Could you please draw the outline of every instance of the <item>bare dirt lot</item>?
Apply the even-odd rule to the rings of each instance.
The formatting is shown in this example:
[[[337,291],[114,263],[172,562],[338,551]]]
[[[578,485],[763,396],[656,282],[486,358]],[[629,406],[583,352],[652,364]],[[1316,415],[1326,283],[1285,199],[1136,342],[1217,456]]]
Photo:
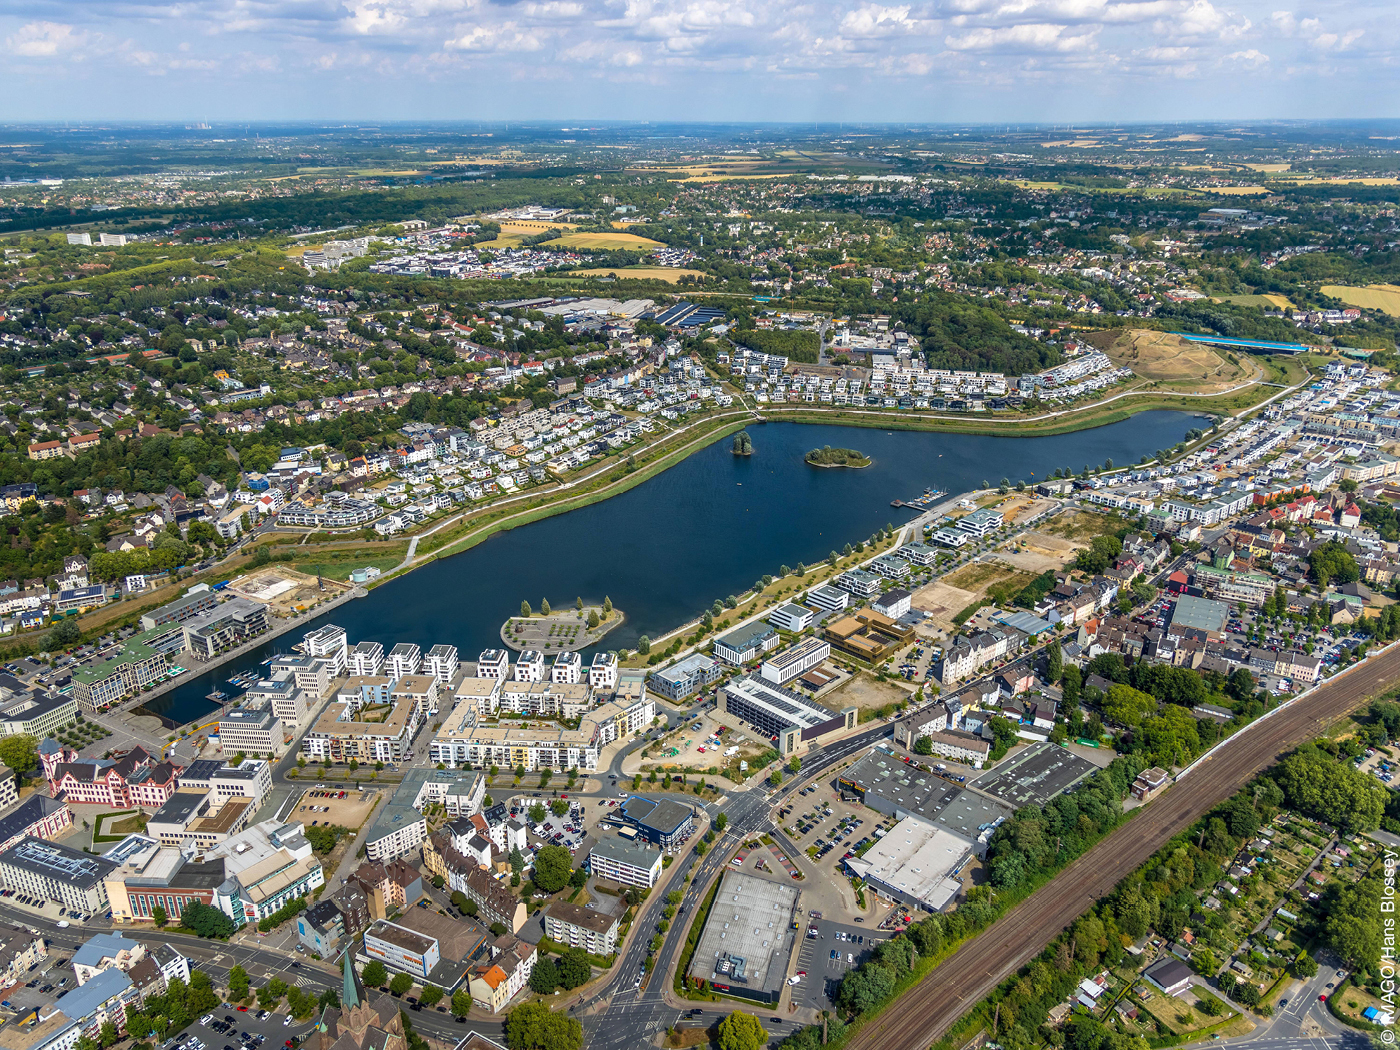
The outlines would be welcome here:
[[[1202,344],[1191,343],[1171,333],[1143,330],[1129,330],[1098,334],[1092,341],[1118,366],[1130,368],[1144,378],[1161,382],[1190,382],[1195,393],[1217,392],[1258,376],[1257,370],[1243,358],[1236,357],[1235,361]]]
[[[837,711],[849,706],[857,706],[864,712],[908,700],[913,694],[913,687],[903,687],[892,682],[882,682],[867,673],[860,673],[822,698],[822,702],[828,707]]]
[[[1041,499],[1025,494],[1018,494],[1008,498],[998,506],[1008,527],[1023,519],[1034,516],[1050,509],[1055,505],[1055,501],[1047,499]]]
[[[937,625],[948,631],[955,631],[956,627],[953,622],[953,617],[976,599],[977,594],[951,586],[939,579],[914,591],[911,600],[911,606],[929,614]]]
[[[353,830],[360,828],[368,818],[379,796],[379,790],[367,788],[364,792],[347,789],[345,799],[331,797],[341,793],[337,790],[311,788],[304,793],[295,808],[293,816],[309,827],[315,822],[321,825],[336,825]]]
[[[318,578],[284,566],[259,570],[231,581],[227,590],[240,596],[270,605],[275,616],[286,617],[301,612],[318,601],[337,597],[349,587],[348,583],[324,579],[318,584]]]

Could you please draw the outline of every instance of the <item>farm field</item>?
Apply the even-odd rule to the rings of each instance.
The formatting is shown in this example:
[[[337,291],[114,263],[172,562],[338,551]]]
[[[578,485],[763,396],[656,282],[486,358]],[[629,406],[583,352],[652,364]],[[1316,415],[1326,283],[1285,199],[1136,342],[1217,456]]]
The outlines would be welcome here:
[[[686,275],[699,278],[707,276],[700,271],[694,269],[658,266],[639,266],[616,269],[592,269],[571,271],[571,276],[603,276],[616,275],[618,279],[657,280],[672,284],[678,283],[681,277]]]
[[[1240,305],[1255,306],[1265,309],[1283,309],[1290,310],[1295,309],[1294,305],[1284,296],[1273,294],[1262,294],[1254,295],[1242,294],[1213,297],[1213,301]]]
[[[1393,316],[1400,316],[1400,285],[1378,284],[1361,287],[1323,285],[1320,290],[1323,294],[1359,308],[1380,310]]]
[[[548,243],[564,247],[598,249],[646,249],[664,246],[660,242],[634,234],[616,232],[614,233],[570,233]]]

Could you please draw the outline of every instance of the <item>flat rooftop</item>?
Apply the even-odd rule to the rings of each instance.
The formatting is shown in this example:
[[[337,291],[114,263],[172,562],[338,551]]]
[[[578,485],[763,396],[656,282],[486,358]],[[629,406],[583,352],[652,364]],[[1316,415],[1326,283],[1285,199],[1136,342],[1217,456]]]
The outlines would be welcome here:
[[[901,813],[918,816],[976,842],[984,827],[1012,816],[1015,810],[1002,801],[970,790],[904,763],[890,752],[878,748],[842,773],[839,780],[858,786],[867,796],[874,795],[894,805]]]
[[[689,972],[692,977],[757,992],[773,993],[780,989],[786,978],[787,963],[794,943],[794,931],[790,928],[795,916],[798,888],[729,869],[725,874],[694,955]]]
[[[1179,628],[1187,628],[1218,633],[1223,632],[1228,618],[1228,606],[1222,602],[1186,595],[1179,595],[1171,616],[1171,626]]]
[[[1007,761],[984,773],[973,782],[973,786],[979,791],[1002,800],[1019,809],[1028,805],[1042,806],[1061,794],[1071,790],[1096,772],[1097,766],[1050,741],[1029,745]]]
[[[930,911],[939,911],[955,898],[962,886],[951,873],[964,863],[972,851],[973,843],[965,837],[915,817],[905,817],[861,857],[849,860],[847,864],[862,877],[874,880],[920,902]]]

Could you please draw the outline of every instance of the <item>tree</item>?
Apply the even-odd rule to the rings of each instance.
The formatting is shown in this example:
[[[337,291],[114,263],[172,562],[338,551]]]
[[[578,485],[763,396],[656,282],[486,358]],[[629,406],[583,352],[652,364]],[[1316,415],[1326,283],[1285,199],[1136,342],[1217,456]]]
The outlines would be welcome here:
[[[572,871],[569,882],[569,884],[575,888],[581,888],[586,884],[588,877],[588,871],[581,867]]]
[[[531,606],[527,600],[522,600],[520,608],[520,615],[523,617],[528,617],[532,615]]]
[[[555,799],[550,802],[549,807],[550,811],[556,816],[562,816],[569,812],[569,803],[563,799]]]
[[[647,635],[643,635],[639,637],[637,644],[637,651],[642,655],[646,655],[650,653],[651,645],[651,641]]]
[[[466,1016],[472,1008],[473,1002],[469,991],[460,987],[451,997],[451,1013],[459,1017]]]
[[[925,735],[921,735],[916,740],[912,751],[916,754],[926,756],[933,754],[933,743],[930,737]]]
[[[249,989],[249,978],[245,969],[240,964],[236,964],[229,970],[228,985],[230,998],[234,1000],[241,1000],[247,997]],[[185,909],[188,913],[188,904]]]
[[[596,610],[589,610],[587,621],[587,625],[590,630],[596,629],[599,625],[600,621]]]
[[[76,619],[72,618],[65,618],[57,623],[50,631],[47,638],[49,648],[56,649],[64,649],[79,642],[83,636]]]
[[[425,986],[420,994],[420,1004],[424,1006],[433,1006],[440,1002],[445,994],[443,988],[430,984]]]
[[[583,610],[584,606],[581,597],[576,597],[575,603],[575,609],[580,612]]]
[[[551,1011],[543,1002],[534,1001],[522,1004],[509,1012],[505,1019],[505,1039],[508,1050],[583,1050],[583,1034],[581,1022],[574,1018]]]
[[[746,1012],[736,1010],[721,1021],[718,1027],[718,1044],[721,1050],[759,1050],[768,1042],[768,1034],[757,1017]]]
[[[1045,649],[1047,668],[1047,678],[1052,683],[1058,682],[1061,678],[1063,670],[1063,659],[1059,639],[1052,639]]]
[[[0,762],[21,774],[25,774],[34,769],[38,762],[36,737],[28,734],[17,734],[9,736],[0,737]]]
[[[387,969],[383,963],[377,960],[373,960],[361,970],[361,977],[364,984],[369,987],[381,987],[388,979]]]
[[[560,846],[550,845],[540,849],[535,858],[534,871],[534,882],[543,892],[552,893],[558,891],[568,882],[572,868],[572,857],[568,850]]]
[[[610,597],[605,595],[602,608],[605,616],[610,616],[613,611],[613,606],[611,602]]]
[[[771,785],[776,787],[782,783],[783,777],[781,769],[774,769],[768,778]]]
[[[570,947],[563,952],[557,963],[559,982],[564,989],[569,990],[580,986],[588,981],[593,972],[587,954],[582,948]]]
[[[103,1046],[112,1046],[119,1040],[120,1036],[115,1024],[111,1021],[107,1021],[102,1024],[99,1033],[99,1039]]]
[[[1342,543],[1332,540],[1321,544],[1314,549],[1309,556],[1309,561],[1312,577],[1319,587],[1325,589],[1331,584],[1344,584],[1358,581],[1360,574],[1355,558]]]
[[[1110,688],[1102,706],[1105,718],[1115,723],[1129,727],[1137,726],[1148,713],[1156,709],[1157,702],[1154,697],[1124,684],[1115,684]]]
[[[795,775],[800,772],[802,764],[800,757],[794,754],[790,759],[788,765],[789,772]]]
[[[192,901],[183,908],[181,919],[183,925],[200,937],[211,938],[226,938],[232,935],[236,929],[231,919],[220,910],[197,901]]]
[[[551,613],[551,606],[546,597],[541,603],[541,612],[543,616],[549,616]]]
[[[396,973],[392,978],[389,985],[391,993],[397,996],[400,996],[408,992],[413,986],[413,979],[408,973]]]
[[[548,958],[538,959],[528,980],[530,989],[540,995],[551,995],[559,985],[558,970],[553,960]]]
[[[726,813],[720,812],[715,818],[713,824],[714,830],[718,833],[723,833],[728,825],[729,819]]]
[[[1316,976],[1319,968],[1315,959],[1305,951],[1299,954],[1292,966],[1293,972],[1296,977],[1304,979]]]
[[[545,806],[540,802],[533,802],[528,811],[528,815],[531,820],[536,823],[542,822],[547,815]]]
[[[162,928],[166,926],[168,919],[167,913],[163,907],[157,905],[152,912],[152,916],[154,924],[157,928]]]

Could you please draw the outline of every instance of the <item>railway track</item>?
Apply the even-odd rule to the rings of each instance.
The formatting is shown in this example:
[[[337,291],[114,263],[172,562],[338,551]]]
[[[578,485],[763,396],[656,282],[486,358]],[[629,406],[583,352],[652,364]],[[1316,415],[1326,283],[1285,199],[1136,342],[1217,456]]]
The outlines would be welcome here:
[[[1400,644],[1359,665],[1230,740],[1193,771],[1053,879],[940,964],[855,1034],[847,1050],[925,1050],[1007,977],[1036,957],[1048,943],[1176,834],[1273,763],[1283,753],[1319,735],[1324,727],[1400,681]]]

